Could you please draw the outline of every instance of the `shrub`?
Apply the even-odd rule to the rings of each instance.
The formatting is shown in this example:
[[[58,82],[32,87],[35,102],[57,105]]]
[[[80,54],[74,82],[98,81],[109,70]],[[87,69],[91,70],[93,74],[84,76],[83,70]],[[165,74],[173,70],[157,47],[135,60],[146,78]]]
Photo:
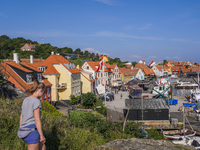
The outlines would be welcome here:
[[[80,100],[80,96],[70,95],[70,103],[73,105],[78,104]]]
[[[142,127],[143,123],[142,122],[138,122],[131,121],[127,122],[125,129],[125,133],[131,135],[133,137],[139,138],[144,136],[144,133],[142,131]]]
[[[93,93],[89,92],[83,95],[82,96],[83,105],[87,108],[90,108],[96,104],[97,97],[96,99],[96,97]]]
[[[152,128],[148,131],[148,137],[153,139],[156,140],[165,140],[165,138],[163,134],[161,134],[156,130],[158,129]]]

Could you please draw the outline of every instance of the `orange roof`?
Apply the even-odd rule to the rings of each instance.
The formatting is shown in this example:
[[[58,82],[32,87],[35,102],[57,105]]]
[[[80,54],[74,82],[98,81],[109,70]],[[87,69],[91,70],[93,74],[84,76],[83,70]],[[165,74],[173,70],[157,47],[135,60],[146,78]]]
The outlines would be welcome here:
[[[121,73],[125,75],[126,76],[136,76],[139,70],[140,69],[129,69],[123,68],[119,68],[120,72]]]
[[[148,67],[144,64],[138,64],[140,63],[136,64],[134,68],[137,68],[142,70],[143,71],[145,69],[149,69],[149,67]]]
[[[159,71],[163,71],[161,70],[164,69],[163,65],[157,65],[155,66]]]
[[[155,61],[151,61],[148,66],[151,66],[154,62]]]
[[[18,84],[20,86],[16,88],[19,88],[24,91],[25,91],[31,88],[32,86],[32,84],[28,84],[20,77],[7,65],[6,66],[7,62],[4,62],[0,64],[2,65],[1,68],[2,70],[1,71],[4,75],[7,74],[8,76],[8,81],[11,76]],[[48,80],[43,78],[43,83],[44,81],[45,86],[49,86],[52,85]]]
[[[171,68],[172,72],[174,70],[185,69],[185,66],[174,66],[172,67]]]
[[[32,73],[33,71],[30,70],[23,67],[19,64],[13,61],[9,61],[5,63],[9,65],[10,65],[23,71],[28,73]]]
[[[29,68],[38,72],[42,72],[40,73],[44,72],[38,69],[36,68],[38,67],[34,67],[31,63],[27,62],[20,62],[21,65]]]
[[[177,66],[182,66],[187,65],[187,62],[174,62],[174,65]]]
[[[196,72],[200,71],[200,67],[191,67],[191,72]]]
[[[188,61],[193,65],[195,64],[191,61]]]
[[[80,71],[79,70],[75,68],[76,69],[71,69],[67,68],[64,64],[70,63],[69,61],[62,56],[60,55],[50,55],[48,58],[41,63],[39,64],[35,64],[35,67],[43,66],[47,67],[45,72],[43,73],[44,75],[51,74],[59,74],[59,73],[55,68],[53,65],[54,64],[62,64],[69,72],[74,73],[80,73]]]
[[[98,60],[97,62],[91,61],[92,62],[87,62],[90,67],[96,72],[98,68],[100,62]],[[104,70],[106,73],[108,71],[106,67]]]
[[[155,74],[153,70],[149,68],[150,69],[144,69],[144,73],[147,75],[150,75]]]

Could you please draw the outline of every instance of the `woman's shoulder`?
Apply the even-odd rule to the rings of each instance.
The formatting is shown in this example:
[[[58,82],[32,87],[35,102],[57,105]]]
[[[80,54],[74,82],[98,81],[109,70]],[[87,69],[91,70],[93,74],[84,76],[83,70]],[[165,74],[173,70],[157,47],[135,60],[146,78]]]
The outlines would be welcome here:
[[[24,103],[26,101],[30,101],[28,102],[33,101],[31,102],[37,101],[41,101],[39,99],[35,97],[29,97],[31,96],[27,97],[24,99]]]

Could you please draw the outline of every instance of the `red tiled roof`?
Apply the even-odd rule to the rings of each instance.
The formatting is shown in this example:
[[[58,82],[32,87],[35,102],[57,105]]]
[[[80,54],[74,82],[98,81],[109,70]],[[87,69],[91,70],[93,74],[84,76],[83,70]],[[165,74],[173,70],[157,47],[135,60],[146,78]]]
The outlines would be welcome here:
[[[5,63],[9,65],[10,65],[23,71],[28,73],[32,73],[33,71],[30,70],[23,67],[19,64],[13,61],[9,61]]]
[[[157,65],[155,66],[159,71],[163,71],[161,70],[164,69],[163,65]]]
[[[140,69],[129,69],[123,68],[119,68],[120,72],[121,73],[125,75],[126,76],[136,76],[139,70]]]
[[[142,70],[143,71],[145,69],[149,69],[149,67],[148,67],[144,64],[138,64],[140,63],[136,64],[134,68],[137,68]]]
[[[67,68],[64,64],[66,64],[70,63],[69,61],[62,56],[60,55],[50,55],[49,57],[40,64],[35,64],[36,67],[43,66],[47,67],[46,71],[43,73],[44,75],[51,74],[59,74],[59,72],[57,71],[53,65],[54,64],[62,64],[69,72],[74,73],[80,73],[80,71],[79,70],[75,68],[76,69],[71,69]]]
[[[153,70],[149,68],[148,69],[144,69],[144,73],[147,75],[150,75],[155,74]]]
[[[96,72],[98,68],[100,62],[99,61],[97,62],[91,61],[93,62],[87,62],[90,67]],[[104,71],[107,72],[108,71],[106,67],[105,67]]]
[[[2,69],[1,71],[5,76],[7,73],[8,77],[8,81],[11,76],[16,82],[16,84],[17,82],[19,86],[16,88],[19,88],[24,91],[25,91],[31,88],[32,86],[32,84],[28,84],[23,80],[22,79],[22,78],[17,75],[7,64],[6,66],[7,62],[3,62],[2,64],[1,62],[1,69]],[[43,79],[43,81],[45,85],[45,86],[49,86],[52,85],[47,79]],[[20,68],[20,71],[22,68],[24,67]]]
[[[20,62],[20,64],[25,66],[29,68],[38,72],[42,72],[40,73],[44,72],[38,69],[36,68],[38,67],[33,66],[31,63],[27,62]]]

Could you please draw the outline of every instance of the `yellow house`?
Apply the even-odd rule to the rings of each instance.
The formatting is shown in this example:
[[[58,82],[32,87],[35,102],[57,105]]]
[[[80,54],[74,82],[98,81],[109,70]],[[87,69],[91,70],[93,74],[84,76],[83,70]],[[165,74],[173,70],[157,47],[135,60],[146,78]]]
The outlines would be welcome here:
[[[120,73],[122,82],[127,83],[129,81],[131,81],[132,77],[133,76],[129,73],[128,69],[129,71],[130,69],[123,68],[119,68]]]
[[[102,56],[104,57],[103,60],[105,64],[108,60],[109,62],[109,57],[106,55],[102,55],[100,56],[99,57],[100,61],[102,58]]]
[[[43,76],[48,79],[48,80],[52,85],[52,90],[51,92],[52,96],[52,101],[65,100],[69,100],[71,94],[77,96],[81,94],[81,85],[80,72],[79,70],[75,68],[75,65],[71,63],[62,56],[52,54],[54,55],[51,55],[45,60],[41,63],[35,65],[37,68],[43,71]]]
[[[93,92],[94,94],[95,90],[95,79],[93,79],[92,75],[93,73],[87,70],[80,69],[81,73],[81,85],[82,93]]]

